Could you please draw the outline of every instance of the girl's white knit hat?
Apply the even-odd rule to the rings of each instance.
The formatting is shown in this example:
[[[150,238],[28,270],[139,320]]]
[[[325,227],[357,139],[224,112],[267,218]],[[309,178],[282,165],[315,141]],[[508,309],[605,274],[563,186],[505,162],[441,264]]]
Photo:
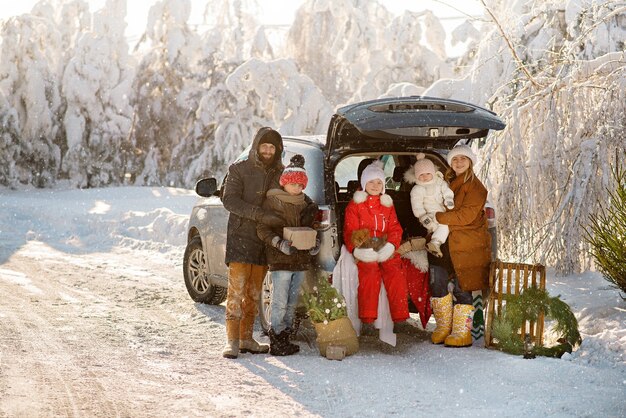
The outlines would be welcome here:
[[[366,166],[361,175],[361,184],[362,190],[365,190],[365,186],[368,181],[375,179],[380,179],[384,185],[386,180],[384,171],[383,166],[381,161],[378,160]]]
[[[448,153],[447,158],[448,165],[451,165],[452,158],[456,156],[462,155],[468,158],[472,161],[472,165],[475,166],[477,162],[477,158],[475,154],[472,150],[468,145],[461,144],[456,146]]]

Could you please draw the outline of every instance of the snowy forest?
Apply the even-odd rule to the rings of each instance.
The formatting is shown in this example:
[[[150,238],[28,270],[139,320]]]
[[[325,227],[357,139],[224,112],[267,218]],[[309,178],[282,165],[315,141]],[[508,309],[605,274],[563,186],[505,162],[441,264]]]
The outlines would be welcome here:
[[[53,188],[60,185],[81,188],[128,185],[191,187],[204,174],[220,176],[261,126],[272,126],[285,135],[325,134],[332,113],[343,104],[385,96],[428,95],[468,101],[493,110],[507,123],[507,129],[492,134],[480,150],[479,175],[487,185],[498,216],[500,254],[523,261],[546,263],[563,274],[590,268],[592,261],[583,235],[589,216],[608,204],[608,191],[616,188],[610,169],[626,162],[626,1],[611,0],[481,0],[485,10],[480,18],[469,18],[449,34],[432,11],[410,12],[395,16],[374,0],[308,0],[299,8],[291,26],[283,31],[263,25],[255,18],[255,0],[207,0],[204,9],[202,31],[190,24],[191,0],[159,0],[150,9],[144,34],[134,46],[125,39],[126,0],[107,0],[103,9],[91,11],[86,0],[41,1],[28,13],[0,21],[0,185],[13,189],[28,187]],[[451,36],[451,44],[464,43],[466,51],[459,57],[446,56],[445,40]]]

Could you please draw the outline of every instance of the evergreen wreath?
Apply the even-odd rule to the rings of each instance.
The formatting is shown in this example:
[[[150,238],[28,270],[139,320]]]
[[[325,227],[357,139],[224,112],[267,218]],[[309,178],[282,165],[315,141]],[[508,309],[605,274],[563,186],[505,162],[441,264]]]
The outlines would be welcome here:
[[[507,353],[521,355],[524,351],[524,344],[518,333],[525,321],[536,321],[543,310],[546,319],[550,318],[556,321],[554,331],[560,335],[557,346],[546,347],[541,344],[536,345],[533,350],[533,354],[550,357],[560,357],[566,352],[570,353],[574,347],[582,342],[578,327],[578,322],[568,305],[558,297],[550,297],[546,291],[535,287],[526,288],[520,295],[503,295],[506,304],[501,315],[494,320],[492,332],[493,337],[498,340],[498,349]]]

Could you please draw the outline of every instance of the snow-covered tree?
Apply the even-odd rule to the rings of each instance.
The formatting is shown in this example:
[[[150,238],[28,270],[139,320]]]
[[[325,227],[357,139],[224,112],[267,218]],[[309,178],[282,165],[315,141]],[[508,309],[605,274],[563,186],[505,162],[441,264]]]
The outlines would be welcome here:
[[[257,20],[258,4],[257,0],[208,0],[204,11],[204,21],[208,28],[204,35],[205,46],[211,55],[215,54],[216,61],[238,65],[252,57],[273,59],[273,51],[267,39],[264,29]]]
[[[7,135],[11,137],[11,153],[0,155],[0,165],[14,165],[9,175],[14,177],[2,179],[3,184],[15,185],[16,181],[41,187],[54,183],[57,177],[61,160],[60,140],[62,133],[59,112],[63,106],[59,92],[59,82],[61,70],[59,56],[61,42],[59,33],[50,19],[25,14],[9,19],[3,24],[0,33],[2,41],[0,52],[0,96],[5,97],[0,104],[0,114],[11,127]]]
[[[249,142],[256,129],[264,124],[279,126],[283,121],[278,121],[274,124],[271,116],[260,117],[251,115],[268,113],[267,109],[259,109],[255,112],[248,109],[239,109],[238,101],[247,101],[247,95],[252,94],[248,85],[241,91],[227,87],[226,80],[234,71],[252,57],[254,63],[273,57],[273,51],[267,39],[264,28],[258,24],[255,18],[256,1],[229,0],[208,2],[205,9],[204,21],[208,28],[202,36],[202,59],[199,64],[203,78],[201,88],[196,94],[197,104],[195,112],[188,117],[185,124],[185,133],[181,142],[176,145],[172,151],[169,171],[166,177],[167,184],[192,186],[197,178],[208,173],[219,175],[229,162],[237,156]],[[301,76],[296,72],[292,76],[296,79]],[[272,82],[272,78],[268,78],[265,84]],[[301,82],[293,90],[298,91]]]
[[[265,62],[255,59],[250,59],[233,71],[226,80],[227,87],[237,100],[236,111],[244,111],[248,109],[260,116],[268,122],[270,126],[276,126],[283,134],[294,135],[301,135],[325,133],[332,113],[332,108],[310,78],[300,74],[296,65],[293,60],[280,59],[275,61]]]
[[[376,1],[366,0],[342,0],[338,1],[320,0],[308,0],[298,9],[294,22],[289,31],[287,45],[289,56],[295,60],[303,73],[311,78],[331,103],[338,105],[346,102],[359,89],[362,78],[368,71],[370,62],[382,57],[382,38],[383,30],[391,21],[391,14]],[[380,93],[387,89],[386,86]]]
[[[126,164],[131,156],[131,146],[128,141],[133,114],[129,96],[134,75],[128,55],[128,45],[124,37],[126,6],[126,0],[108,0],[104,8],[94,14],[94,25],[93,30],[82,35],[64,72],[62,92],[67,104],[64,120],[67,144],[62,166],[71,183],[79,187],[92,187],[121,182],[126,171]]]
[[[146,34],[152,45],[139,64],[134,86],[136,119],[133,135],[137,149],[141,152],[141,162],[135,184],[162,184],[170,166],[171,151],[183,137],[185,121],[197,108],[195,92],[200,90],[199,86],[193,86],[199,73],[202,47],[199,35],[190,29],[187,23],[190,15],[191,5],[189,0],[161,0],[150,8]]]
[[[462,80],[441,80],[424,93],[468,100],[491,107],[504,118],[508,125],[506,129],[493,135],[482,152],[484,163],[481,171],[497,207],[501,257],[546,263],[566,274],[590,265],[588,248],[582,240],[583,224],[598,208],[597,202],[605,197],[610,175],[609,161],[617,149],[626,147],[626,59],[624,53],[626,38],[625,7],[617,3],[586,0],[538,2],[519,0],[510,5],[500,2],[487,9],[492,30],[480,43],[468,75]]]
[[[401,83],[413,83],[417,89],[429,85],[439,78],[452,76],[451,66],[447,63],[444,43],[446,35],[442,25],[431,11],[406,12],[395,18],[377,1],[345,0],[334,2],[323,0],[308,0],[298,11],[294,23],[289,31],[288,44],[289,54],[296,60],[302,72],[312,78],[330,101],[336,105],[375,98],[385,93],[391,85]]]
[[[263,126],[272,126],[284,135],[320,134],[326,131],[333,109],[310,78],[300,74],[294,61],[281,59],[267,62],[256,59],[250,59],[232,71],[224,83],[219,83],[208,91],[203,97],[195,116],[195,121],[184,142],[173,151],[180,159],[179,166],[185,167],[184,176],[181,180],[185,185],[192,185],[200,175],[209,172],[213,175],[221,175],[226,163],[237,157],[245,147],[249,145],[256,131]]]
[[[451,67],[446,61],[446,56],[444,42],[446,35],[443,27],[437,18],[430,11],[418,12],[407,12],[393,19],[384,30],[382,49],[377,51],[370,51],[366,59],[352,70],[360,72],[353,74],[354,79],[358,80],[357,89],[348,101],[353,102],[371,99],[380,96],[382,92],[387,91],[391,85],[408,82],[420,86],[426,86],[443,77],[448,77],[452,75]]]
[[[65,0],[62,2],[51,2],[46,0],[42,0],[35,4],[31,11],[31,15],[51,20],[55,23],[55,27],[59,33],[62,59],[61,59],[63,66],[69,60],[81,34],[90,30],[92,14],[90,13],[88,2],[84,0]]]
[[[19,121],[17,110],[13,108],[0,89],[0,185],[7,186],[13,188],[17,187],[21,179],[28,179],[30,176],[30,170],[26,167],[19,167],[21,151]]]

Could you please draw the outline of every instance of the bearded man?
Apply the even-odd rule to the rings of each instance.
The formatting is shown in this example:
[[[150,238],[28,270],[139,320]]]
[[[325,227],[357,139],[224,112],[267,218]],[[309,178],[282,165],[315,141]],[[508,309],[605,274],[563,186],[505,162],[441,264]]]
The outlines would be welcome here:
[[[271,128],[263,127],[256,134],[247,159],[237,161],[229,167],[222,195],[223,206],[230,212],[228,220],[225,261],[228,266],[228,290],[226,304],[226,326],[227,342],[222,354],[224,358],[235,359],[240,353],[268,353],[269,345],[259,343],[253,339],[253,331],[263,280],[267,271],[264,243],[257,237],[257,223],[261,222],[272,227],[284,226],[285,222],[282,218],[261,208],[268,189],[280,187],[279,180],[284,167],[282,163],[283,143],[281,135]]]

